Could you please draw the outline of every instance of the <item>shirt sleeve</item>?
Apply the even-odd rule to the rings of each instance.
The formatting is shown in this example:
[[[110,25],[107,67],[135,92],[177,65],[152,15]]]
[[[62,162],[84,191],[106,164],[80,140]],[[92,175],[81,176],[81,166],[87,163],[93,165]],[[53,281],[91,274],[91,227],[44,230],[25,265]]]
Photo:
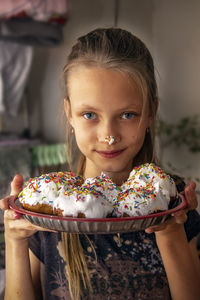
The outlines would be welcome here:
[[[189,241],[191,240],[200,233],[200,217],[199,213],[195,210],[192,210],[187,213],[188,218],[184,225],[185,227],[185,229],[188,240]]]
[[[44,253],[43,248],[44,248],[42,244],[42,243],[44,239],[43,232],[37,232],[32,236],[30,237],[29,242],[29,247],[30,249],[33,253],[40,261],[44,263]]]
[[[192,210],[187,213],[188,218],[184,225],[188,241],[192,240],[192,239],[200,233],[200,217],[199,213],[195,210]],[[173,180],[174,179],[177,189],[179,193],[183,191],[185,186],[185,184],[184,179],[176,175],[172,175]]]

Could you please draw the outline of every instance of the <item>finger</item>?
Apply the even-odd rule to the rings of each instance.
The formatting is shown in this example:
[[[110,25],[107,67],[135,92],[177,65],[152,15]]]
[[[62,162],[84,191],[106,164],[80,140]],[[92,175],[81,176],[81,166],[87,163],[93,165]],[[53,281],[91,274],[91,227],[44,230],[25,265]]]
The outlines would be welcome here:
[[[164,224],[162,224],[155,226],[150,227],[146,229],[145,230],[146,233],[150,233],[149,234],[154,232],[157,231],[163,230],[166,226],[166,224],[162,223]]]
[[[11,209],[7,209],[4,214],[4,218],[10,220],[16,220],[21,218],[22,216],[23,215]]]
[[[9,202],[10,196],[8,196],[0,200],[0,209],[5,210],[9,209]]]
[[[23,180],[23,176],[21,174],[17,174],[13,179],[13,181],[11,183],[11,195],[15,195],[20,193],[22,189],[24,181]]]
[[[175,218],[173,217],[169,219],[158,225],[155,225],[150,227],[146,229],[145,230],[146,233],[151,233],[157,231],[159,231],[165,229],[166,226],[171,225],[175,223]]]
[[[23,215],[15,211],[14,214],[15,219],[20,219],[22,216]]]
[[[190,187],[195,190],[196,188],[196,183],[193,181],[191,181],[187,183],[185,187],[185,188]]]
[[[37,230],[40,231],[44,231],[51,232],[58,233],[58,231],[47,228],[42,227],[38,226],[36,226]]]
[[[198,204],[197,196],[195,191],[196,185],[194,182],[191,182],[187,184],[184,190],[184,191],[188,205],[188,209],[190,210],[195,209],[197,208]]]
[[[187,220],[187,215],[185,211],[183,211],[185,210],[174,213],[175,222],[178,224],[182,224],[186,222]]]
[[[34,225],[36,224],[29,222],[31,221],[26,220],[29,224],[29,229],[33,229],[39,231],[43,231],[54,232],[58,233],[58,231],[56,230],[51,229],[47,228],[37,225]]]
[[[15,220],[15,222],[13,226],[13,229],[22,229],[23,226],[25,230],[41,231],[57,232],[55,233],[59,232],[58,231],[46,228],[44,228],[40,226],[38,226],[25,219],[22,218],[22,215],[10,209],[9,209],[5,211],[4,218],[8,220]]]
[[[40,226],[38,226],[25,219],[19,219],[21,220],[16,220],[14,225],[13,228],[16,229],[21,229],[23,228],[25,230],[38,232],[36,231],[44,231],[53,232],[57,233],[59,231],[51,230],[53,229],[44,228]]]
[[[4,218],[8,220],[15,220],[17,215],[16,216],[16,212],[15,211],[11,209],[7,209],[4,214]],[[18,217],[17,219],[19,219]]]
[[[0,200],[0,209],[4,210],[8,210],[10,207],[10,201],[16,199],[17,196],[16,195],[14,196],[8,196]]]

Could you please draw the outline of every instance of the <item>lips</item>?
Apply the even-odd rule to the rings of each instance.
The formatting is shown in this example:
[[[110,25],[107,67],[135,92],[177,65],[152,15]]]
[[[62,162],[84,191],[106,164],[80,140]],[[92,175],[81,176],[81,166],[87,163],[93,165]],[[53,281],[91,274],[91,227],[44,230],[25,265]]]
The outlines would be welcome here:
[[[124,150],[123,148],[123,150],[113,151],[96,151],[99,155],[105,158],[114,158],[120,155]]]

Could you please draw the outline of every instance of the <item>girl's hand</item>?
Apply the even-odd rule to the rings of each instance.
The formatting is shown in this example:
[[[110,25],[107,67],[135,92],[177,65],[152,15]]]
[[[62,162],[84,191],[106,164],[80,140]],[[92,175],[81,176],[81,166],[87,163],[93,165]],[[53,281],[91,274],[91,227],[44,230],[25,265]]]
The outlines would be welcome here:
[[[165,233],[170,232],[171,232],[177,229],[178,224],[183,224],[186,222],[187,218],[187,212],[190,210],[196,209],[198,205],[198,202],[196,192],[195,193],[196,186],[195,182],[190,181],[185,187],[183,192],[182,193],[185,197],[188,204],[187,208],[178,212],[173,215],[173,218],[168,221],[167,221],[162,224],[153,226],[146,229],[145,232],[148,233],[156,232],[161,231],[165,231]]]
[[[187,184],[186,185],[184,189],[183,195],[184,195],[188,204],[187,211],[191,210],[196,209],[198,205],[198,201],[197,196],[195,191],[196,187],[196,183],[192,181]]]
[[[13,198],[15,198],[15,200],[22,189],[23,185],[23,177],[19,174],[14,177],[14,178],[11,184],[11,195],[0,200],[0,209],[4,210],[4,219],[5,233],[5,237],[6,239],[18,241],[27,239],[37,231],[46,231],[46,229],[44,229],[40,227],[30,223],[29,221],[22,218],[21,219],[21,215],[15,213],[13,210],[9,209],[9,201]]]

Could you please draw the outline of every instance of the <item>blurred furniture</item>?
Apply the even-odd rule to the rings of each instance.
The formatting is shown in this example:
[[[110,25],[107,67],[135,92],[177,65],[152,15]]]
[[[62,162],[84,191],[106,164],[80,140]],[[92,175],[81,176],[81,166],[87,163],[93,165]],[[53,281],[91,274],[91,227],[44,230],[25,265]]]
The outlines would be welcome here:
[[[14,176],[19,173],[23,175],[25,181],[29,179],[30,177],[37,176],[43,173],[47,173],[53,171],[61,171],[68,170],[66,147],[64,143],[56,144],[49,144],[36,140],[22,139],[18,138],[6,139],[2,139],[0,136],[0,199],[7,195],[9,195],[10,191],[10,184]],[[4,282],[5,278],[4,274],[5,264],[5,249],[4,236],[3,213],[4,212],[0,211],[0,273],[1,277],[0,284],[0,300],[3,299]]]

